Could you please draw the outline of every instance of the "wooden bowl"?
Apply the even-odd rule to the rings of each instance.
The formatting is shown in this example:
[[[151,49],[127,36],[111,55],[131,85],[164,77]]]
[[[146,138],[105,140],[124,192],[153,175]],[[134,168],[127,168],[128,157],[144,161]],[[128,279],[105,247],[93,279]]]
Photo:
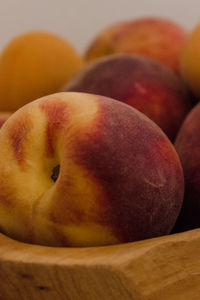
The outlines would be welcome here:
[[[136,242],[111,246],[83,248],[59,248],[40,246],[22,243],[11,239],[1,234],[0,235],[0,300],[7,300],[77,300],[81,299],[86,300],[177,300],[200,300],[200,228],[182,233]]]

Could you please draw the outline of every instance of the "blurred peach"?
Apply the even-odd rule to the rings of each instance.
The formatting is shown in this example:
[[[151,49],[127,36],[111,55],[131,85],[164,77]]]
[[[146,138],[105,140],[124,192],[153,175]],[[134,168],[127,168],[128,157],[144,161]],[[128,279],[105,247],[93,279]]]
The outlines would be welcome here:
[[[135,20],[126,21],[111,25],[106,28],[101,32],[97,36],[92,42],[88,48],[85,55],[86,59],[89,60],[95,59],[102,56],[118,53],[137,54],[144,55],[159,61],[170,67],[173,71],[178,72],[179,68],[179,59],[180,53],[187,36],[186,31],[180,26],[172,21],[160,18],[153,17],[151,18],[142,18]]]
[[[0,129],[5,122],[12,114],[11,112],[0,112]]]
[[[64,91],[85,92],[107,96],[125,103],[137,109],[146,115],[156,123],[167,135],[173,141],[185,117],[193,105],[191,96],[181,79],[168,68],[160,63],[147,57],[136,55],[117,54],[106,57],[97,59],[87,64],[71,78],[62,90]]]
[[[57,35],[45,32],[40,31],[36,32],[31,32],[20,35],[11,41],[5,48],[0,57],[0,111],[14,111],[25,104],[39,97],[56,92],[60,89],[60,88],[82,65],[82,59],[71,45],[66,41]]]
[[[179,155],[183,168],[184,172],[185,184],[185,193],[184,198],[183,205],[180,216],[176,225],[176,229],[181,230],[187,230],[195,228],[200,227],[200,103],[193,108],[184,121],[177,136],[175,143],[175,147]]]
[[[180,72],[187,85],[190,87],[194,94],[198,97],[200,97],[200,22],[191,33],[188,38],[183,48],[181,57],[180,62]]]

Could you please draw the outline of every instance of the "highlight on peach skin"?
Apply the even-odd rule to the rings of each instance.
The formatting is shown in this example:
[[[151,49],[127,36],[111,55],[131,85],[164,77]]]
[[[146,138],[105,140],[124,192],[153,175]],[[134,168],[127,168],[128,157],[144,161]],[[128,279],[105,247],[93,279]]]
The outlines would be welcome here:
[[[16,37],[5,47],[0,56],[0,111],[14,111],[16,110],[25,104],[38,98],[53,93],[58,92],[65,82],[82,66],[83,62],[81,57],[71,45],[65,40],[59,36],[48,32],[37,31],[25,33]]]
[[[118,53],[137,54],[144,55],[159,61],[171,68],[174,72],[179,73],[179,65],[180,53],[187,37],[187,33],[185,29],[171,20],[160,18],[152,17],[150,18],[140,18],[133,20],[116,23],[107,27],[99,33],[89,45],[85,55],[86,60],[90,61],[99,57]]]
[[[135,55],[118,55],[109,56],[104,58],[100,58],[86,65],[71,78],[62,90],[65,91],[86,92],[110,97],[130,105],[142,112],[155,122],[167,135],[173,141],[183,121],[186,115],[192,107],[192,100],[189,93],[181,79],[177,76],[168,68],[156,61],[146,57]]]
[[[183,183],[183,171],[177,154],[173,146],[166,136],[156,124],[140,112],[123,103],[101,96],[78,93],[58,93],[32,102],[22,107],[9,118],[0,131],[0,225],[1,231],[11,237],[21,241],[39,244],[57,246],[83,246],[106,245],[127,242],[154,237],[169,233],[174,225],[181,208],[184,188]]]

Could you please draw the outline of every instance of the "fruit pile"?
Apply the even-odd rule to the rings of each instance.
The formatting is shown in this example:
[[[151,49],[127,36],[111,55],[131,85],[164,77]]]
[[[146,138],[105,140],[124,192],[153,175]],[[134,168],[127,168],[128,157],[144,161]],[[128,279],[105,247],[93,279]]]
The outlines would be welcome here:
[[[200,227],[200,104],[197,104],[200,93],[200,25],[192,32],[188,32],[172,21],[156,18],[142,18],[115,24],[103,30],[89,46],[84,56],[79,55],[69,43],[60,37],[50,33],[42,32],[27,33],[15,38],[2,52],[0,58],[0,125],[4,125],[0,128],[0,232],[20,241],[53,246],[98,246],[135,241]]]

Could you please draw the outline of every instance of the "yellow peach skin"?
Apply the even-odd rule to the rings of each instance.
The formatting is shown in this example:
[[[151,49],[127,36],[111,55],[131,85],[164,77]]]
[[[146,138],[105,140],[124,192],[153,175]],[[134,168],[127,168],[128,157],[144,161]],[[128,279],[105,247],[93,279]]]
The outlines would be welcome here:
[[[177,155],[172,144],[158,126],[140,112],[121,102],[101,96],[78,93],[60,93],[41,98],[26,105],[13,114],[5,123],[0,131],[0,231],[16,239],[27,242],[55,246],[85,246],[104,245],[137,240],[169,233],[175,222],[181,207],[183,194],[183,175],[181,166]]]
[[[183,49],[180,62],[180,72],[187,85],[191,88],[195,95],[196,95],[200,98],[200,23],[199,23],[189,36],[183,48]]]
[[[69,43],[57,35],[51,33],[37,31],[39,32],[28,32],[17,37],[8,44],[0,56],[0,110],[5,111],[14,111],[29,102],[43,96],[59,91],[60,87],[82,66],[82,59]]]

